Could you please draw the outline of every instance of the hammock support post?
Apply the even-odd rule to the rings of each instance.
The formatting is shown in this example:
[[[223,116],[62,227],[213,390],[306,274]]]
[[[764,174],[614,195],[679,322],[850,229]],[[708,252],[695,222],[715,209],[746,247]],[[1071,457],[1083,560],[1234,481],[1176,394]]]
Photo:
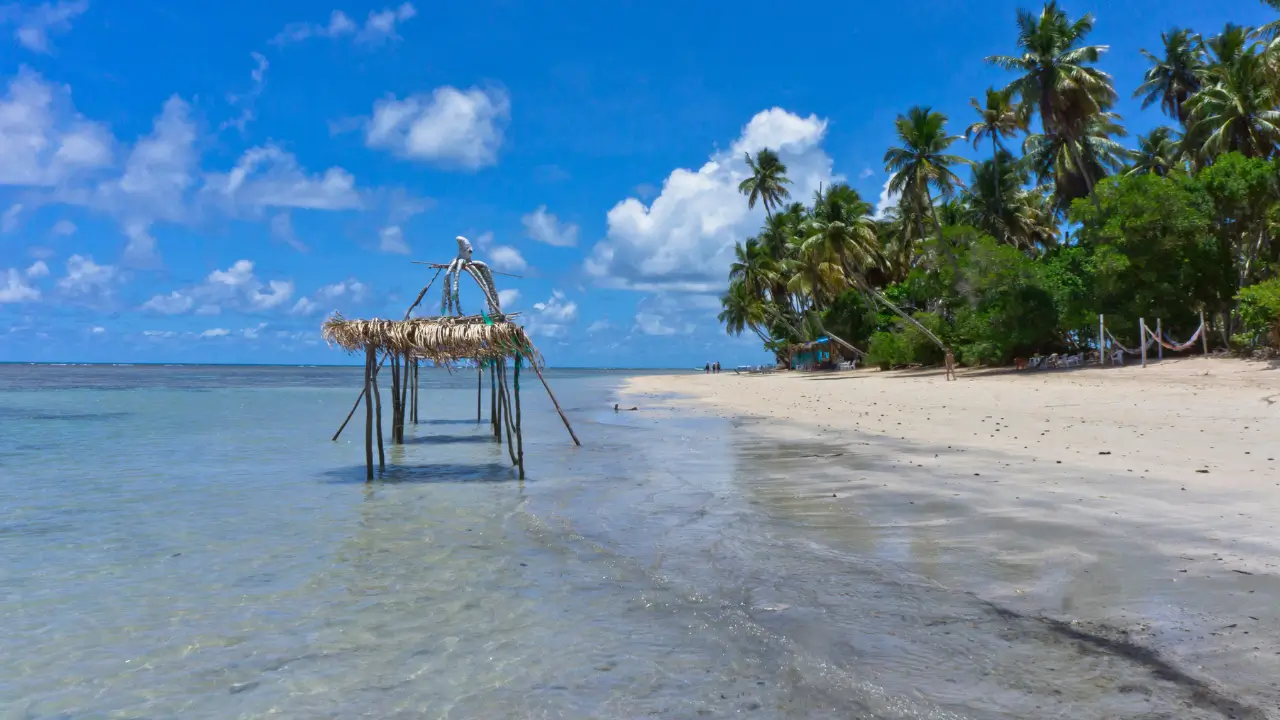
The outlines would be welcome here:
[[[1200,312],[1201,336],[1203,352],[1206,357],[1208,356],[1207,338],[1208,332],[1205,322],[1204,313],[1202,309]]]
[[[1147,337],[1147,330],[1144,319],[1140,317],[1140,337],[1141,359],[1141,365],[1144,369],[1147,364],[1147,347],[1146,343]]]
[[[1157,360],[1163,360],[1163,348],[1164,350],[1162,327],[1162,320],[1157,317],[1157,323],[1156,334],[1158,342],[1157,343]]]
[[[1101,365],[1106,364],[1107,358],[1105,336],[1104,315],[1099,313],[1098,329],[1099,327],[1099,364]]]

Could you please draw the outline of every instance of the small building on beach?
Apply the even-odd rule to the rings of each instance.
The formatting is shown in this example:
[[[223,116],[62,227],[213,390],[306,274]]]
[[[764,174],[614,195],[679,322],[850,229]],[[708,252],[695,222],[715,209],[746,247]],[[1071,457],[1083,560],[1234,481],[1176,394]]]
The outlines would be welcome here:
[[[822,336],[809,342],[789,346],[789,360],[788,364],[791,370],[815,370],[833,367],[833,361],[830,337]]]

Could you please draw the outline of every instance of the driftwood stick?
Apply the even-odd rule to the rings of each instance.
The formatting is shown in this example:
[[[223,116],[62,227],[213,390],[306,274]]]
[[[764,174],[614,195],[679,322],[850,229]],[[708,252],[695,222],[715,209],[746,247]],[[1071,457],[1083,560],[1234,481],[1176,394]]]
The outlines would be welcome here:
[[[410,261],[414,264],[418,264],[427,265],[428,267],[440,269],[448,269],[452,264],[443,264],[424,261]],[[490,270],[493,274],[520,279],[523,279],[523,276],[500,272],[494,270]]]
[[[373,411],[371,402],[365,402],[366,411],[365,451],[367,474],[367,482],[371,482],[374,476],[372,454]],[[374,373],[374,358],[377,353],[373,346],[369,344],[366,348],[366,358],[364,376],[364,391],[360,397],[368,397]]]
[[[372,391],[373,391],[375,423],[379,461],[379,469],[385,471],[385,459],[382,426],[382,409],[380,399],[380,394],[376,374],[372,378]]]
[[[574,442],[576,446],[581,446],[581,444],[564,412],[561,408],[550,387],[537,364],[531,357],[530,363],[547,392],[553,404]]]
[[[519,471],[519,478],[524,479],[525,475],[522,434],[520,390],[520,373],[522,358],[518,355],[515,360],[514,375],[515,427],[517,462]]]
[[[367,391],[367,387],[361,391],[348,415],[331,440],[336,442],[338,438],[341,434],[353,416],[361,401],[366,395]],[[374,370],[375,376],[387,359],[387,354],[384,353],[383,357]]]
[[[446,266],[440,266],[430,282],[424,287],[415,300],[406,311],[404,319],[408,320],[412,311],[419,305],[441,272]]]

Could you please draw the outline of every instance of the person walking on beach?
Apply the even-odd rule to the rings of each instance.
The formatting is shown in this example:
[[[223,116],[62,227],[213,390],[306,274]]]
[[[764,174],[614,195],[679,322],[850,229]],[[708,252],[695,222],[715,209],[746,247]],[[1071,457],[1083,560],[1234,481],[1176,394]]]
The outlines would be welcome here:
[[[711,366],[710,363],[708,363],[704,365],[704,373],[709,374],[710,374],[711,370]]]

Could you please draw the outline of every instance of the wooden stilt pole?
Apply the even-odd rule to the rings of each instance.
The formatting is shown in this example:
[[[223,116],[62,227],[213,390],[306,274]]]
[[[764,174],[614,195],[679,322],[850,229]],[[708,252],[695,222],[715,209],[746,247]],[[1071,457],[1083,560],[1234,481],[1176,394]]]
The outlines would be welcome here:
[[[367,474],[367,482],[371,482],[374,476],[372,454],[373,411],[371,402],[366,399],[366,417],[365,450]],[[374,359],[376,355],[376,349],[370,344],[366,349],[366,355],[364,385],[364,391],[361,396],[369,399],[371,386],[375,371]]]
[[[1156,336],[1157,342],[1158,359],[1163,360],[1163,351],[1164,347],[1162,342],[1163,338],[1162,327],[1162,321],[1158,317],[1157,322]]]
[[[399,408],[398,404],[399,398],[399,394],[398,390],[399,384],[400,360],[398,355],[393,354],[391,361],[391,388],[390,397],[392,404],[392,414],[390,432],[390,440],[391,444],[397,444],[397,429]]]
[[[547,392],[564,424],[576,445],[580,446],[581,444],[570,424],[567,417],[559,405],[551,389],[542,374],[536,362],[530,360],[530,365],[532,366]]]
[[[481,361],[477,360],[477,411],[476,422],[481,423],[482,405],[482,390],[483,368]]]
[[[412,417],[412,422],[416,425],[419,421],[418,409],[419,389],[419,380],[420,360],[415,356],[413,366]]]
[[[505,429],[508,453],[513,466],[517,464],[513,439],[510,398],[510,392],[507,386],[505,360],[499,360],[498,376],[499,380],[499,402],[503,419],[503,425]]]
[[[372,385],[374,404],[374,414],[380,470],[385,470],[385,458],[382,427],[382,409],[380,399],[380,395],[376,373],[373,378]]]
[[[523,448],[521,414],[520,387],[520,371],[523,359],[518,355],[515,359],[514,370],[515,431],[517,463],[520,480],[525,478],[525,470],[523,460]]]
[[[1145,369],[1147,362],[1147,351],[1146,347],[1147,333],[1144,319],[1140,317],[1140,338],[1141,360],[1141,366]]]
[[[490,417],[494,437],[501,440],[500,427],[500,413],[497,401],[496,362],[491,360],[490,365],[491,413]]]
[[[411,367],[410,369],[411,355],[407,352],[404,356],[404,360],[402,376],[400,404],[400,420],[398,430],[398,442],[403,444],[408,415],[410,379]]]
[[[1102,365],[1107,363],[1107,355],[1105,339],[1104,315],[1099,313],[1099,364]]]
[[[1208,354],[1207,337],[1209,331],[1205,323],[1204,313],[1202,309],[1200,312],[1202,344],[1204,354],[1207,358]]]
[[[355,411],[359,408],[361,402],[366,396],[366,390],[363,389],[354,404],[348,415],[331,440],[336,442],[338,438],[341,434],[353,416]],[[387,357],[385,353],[374,371],[375,375],[381,368]]]

